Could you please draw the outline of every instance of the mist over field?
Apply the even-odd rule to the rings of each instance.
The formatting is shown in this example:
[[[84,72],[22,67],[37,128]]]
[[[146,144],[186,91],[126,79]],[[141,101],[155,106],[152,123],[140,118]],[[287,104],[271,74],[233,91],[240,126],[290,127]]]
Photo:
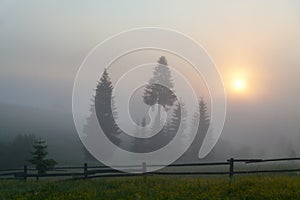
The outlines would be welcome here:
[[[28,160],[28,155],[17,156],[28,147],[27,138],[17,138],[21,135],[34,135],[42,138],[47,142],[49,153],[60,165],[76,164],[81,166],[85,161],[98,163],[89,157],[76,131],[72,114],[72,91],[77,71],[90,50],[108,37],[121,31],[146,26],[164,27],[180,31],[188,35],[202,45],[215,63],[223,80],[227,98],[227,109],[225,125],[221,137],[211,153],[204,159],[199,161],[226,160],[231,157],[242,158],[300,157],[300,82],[299,78],[300,68],[300,3],[296,1],[250,1],[242,3],[240,1],[220,2],[210,1],[204,6],[196,0],[188,4],[182,1],[164,2],[157,1],[147,2],[135,1],[130,3],[94,1],[88,3],[77,1],[72,2],[72,6],[66,3],[28,1],[24,2],[8,1],[0,1],[0,168],[21,167],[24,163],[19,159]],[[203,96],[210,112],[210,97],[204,79],[194,76],[192,71],[188,71],[188,65],[175,56],[165,52],[147,50],[131,54],[115,63],[108,70],[112,77],[112,82],[115,86],[118,79],[129,67],[147,62],[156,63],[160,56],[166,56],[170,65],[184,72],[191,80],[199,98]],[[146,109],[141,105],[138,95],[131,102],[131,108],[140,108],[131,113],[135,122],[141,122]],[[234,79],[242,80],[246,88],[242,91],[236,91],[241,85],[232,86]],[[25,141],[25,148],[23,143],[18,146],[18,140]]]

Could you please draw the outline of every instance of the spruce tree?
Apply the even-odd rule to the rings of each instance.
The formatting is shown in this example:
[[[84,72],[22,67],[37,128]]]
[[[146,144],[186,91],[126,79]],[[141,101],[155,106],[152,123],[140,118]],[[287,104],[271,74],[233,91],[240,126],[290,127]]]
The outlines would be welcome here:
[[[83,131],[86,135],[87,140],[90,134],[91,133],[95,133],[103,131],[103,132],[114,144],[119,145],[121,140],[117,136],[119,135],[120,131],[114,119],[113,112],[116,116],[115,110],[114,103],[112,95],[113,86],[108,73],[106,69],[105,69],[98,83],[97,83],[95,95],[91,98],[90,115],[86,120],[86,124],[84,126]],[[86,161],[97,161],[83,145],[83,154]],[[97,129],[99,124],[102,130]],[[112,155],[107,154],[108,156]]]
[[[146,86],[144,93],[143,98],[144,103],[150,106],[152,106],[156,104],[158,104],[157,109],[157,114],[155,117],[154,127],[152,127],[152,131],[155,132],[159,129],[161,121],[161,110],[159,106],[160,105],[164,107],[167,110],[172,106],[176,100],[176,97],[173,91],[174,85],[169,67],[166,58],[163,56],[161,56],[158,61],[158,65],[154,68],[153,75],[149,82]]]
[[[198,156],[200,148],[207,133],[210,123],[210,118],[208,112],[207,106],[203,98],[201,96],[201,99],[199,103],[199,109],[195,114],[195,122],[194,121],[193,126],[196,126],[198,123],[198,127],[196,135],[192,143],[189,148],[184,155],[184,160],[187,161],[191,162],[196,161],[199,159]],[[198,121],[196,121],[196,120],[200,120]]]
[[[120,130],[117,125],[114,117],[118,116],[117,115],[114,104],[114,99],[112,95],[113,87],[111,80],[108,73],[106,69],[105,69],[100,80],[97,85],[95,99],[95,105],[96,115],[99,123],[102,129],[106,135],[113,143],[117,145],[120,143],[120,139],[118,137],[119,133],[120,135]]]
[[[50,170],[54,168],[54,167],[57,163],[55,160],[51,159],[46,159],[46,157],[48,154],[47,149],[47,145],[45,145],[45,141],[40,138],[36,142],[33,146],[34,150],[32,153],[32,159],[29,160],[30,163],[35,166],[36,169],[38,173],[38,175],[46,174],[47,170]]]
[[[171,75],[171,73],[168,66],[166,58],[163,56],[161,56],[158,61],[158,65],[155,68],[153,72],[153,76],[149,81],[148,85],[146,85],[146,90],[145,88],[143,99],[146,104],[151,106],[157,104],[159,104],[166,108],[166,106],[172,106],[176,99],[176,97],[172,90],[174,87],[173,81]]]
[[[185,106],[183,102],[177,102],[173,111],[172,116],[170,121],[166,127],[165,131],[167,134],[165,135],[174,135],[179,131],[183,132],[186,127],[186,122],[187,110],[186,112]],[[180,127],[181,124],[181,129]]]
[[[94,108],[95,106],[95,101],[94,97],[91,99],[92,103],[90,106],[90,116],[86,119],[86,123],[83,128],[83,132],[86,134],[86,138],[87,136],[88,138],[90,133],[100,131],[96,129],[98,124],[98,120],[93,120],[96,119],[97,119],[96,113]],[[82,149],[85,162],[86,161],[96,161],[96,160],[86,148],[83,144],[82,146]]]
[[[210,122],[210,118],[208,112],[207,106],[205,102],[201,96],[201,99],[199,105],[200,120],[199,123],[199,130],[201,135],[205,136],[205,134],[206,134],[209,127]]]

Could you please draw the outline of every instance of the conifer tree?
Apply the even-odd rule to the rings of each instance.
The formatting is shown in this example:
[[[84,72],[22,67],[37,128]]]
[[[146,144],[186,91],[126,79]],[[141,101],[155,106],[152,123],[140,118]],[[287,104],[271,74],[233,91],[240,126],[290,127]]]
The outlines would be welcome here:
[[[210,118],[208,113],[208,109],[206,104],[202,97],[201,98],[199,105],[199,115],[200,113],[199,129],[198,129],[200,133],[201,136],[202,134],[203,138],[207,132],[207,131],[209,127],[210,122]]]
[[[95,105],[96,115],[99,123],[102,129],[106,135],[113,143],[117,145],[120,143],[120,139],[118,137],[119,133],[120,135],[120,130],[117,125],[115,121],[115,117],[117,117],[117,112],[116,114],[114,103],[114,99],[112,95],[113,87],[111,80],[108,73],[106,69],[105,69],[100,80],[97,85],[95,99]]]
[[[161,121],[161,107],[160,109],[159,104],[167,110],[171,107],[176,100],[176,96],[172,90],[174,87],[174,85],[169,67],[166,58],[163,56],[161,56],[158,61],[158,65],[154,69],[152,78],[150,79],[148,84],[146,86],[143,97],[144,103],[150,106],[157,104],[157,114],[155,117],[154,127],[152,127],[152,132],[155,132],[159,129]],[[157,141],[153,141],[149,143],[154,143]],[[165,130],[161,130],[160,132],[161,132]]]
[[[113,86],[108,73],[106,69],[105,69],[96,87],[96,93],[94,97],[92,97],[91,101],[90,112],[90,116],[86,119],[86,123],[84,126],[83,131],[86,135],[86,137],[89,137],[89,133],[96,132],[102,131],[98,129],[98,124],[100,125],[103,132],[114,144],[119,145],[120,141],[118,137],[120,131],[114,120],[114,115],[117,116],[115,110],[114,103],[112,95]],[[86,161],[97,161],[84,146],[83,147],[83,151],[84,157]]]
[[[34,165],[38,173],[38,175],[44,174],[49,170],[53,169],[54,167],[57,163],[55,160],[51,159],[46,159],[46,157],[48,154],[47,149],[47,145],[45,145],[45,141],[40,138],[36,142],[33,146],[34,150],[32,153],[32,159],[29,160],[30,163]]]
[[[158,61],[158,65],[155,68],[153,72],[153,77],[149,80],[149,84],[146,87],[143,98],[146,104],[151,106],[156,104],[160,104],[164,107],[168,106],[172,106],[176,99],[176,97],[172,91],[172,90],[174,86],[170,71],[167,62],[166,58],[163,56],[161,56]]]
[[[199,103],[199,110],[195,113],[195,121],[193,124],[192,126],[196,126],[197,123],[198,125],[197,133],[192,143],[187,151],[185,152],[184,157],[185,161],[193,162],[198,160],[199,159],[198,156],[200,148],[207,133],[210,123],[210,118],[208,113],[208,109],[206,104],[203,98],[202,97]],[[196,120],[200,120],[198,121],[196,121]]]
[[[168,132],[172,132],[170,133],[175,134],[179,131],[183,131],[186,127],[186,120],[187,112],[185,108],[185,106],[183,102],[179,102],[175,104],[175,107],[173,111],[172,117],[169,123],[168,128]],[[179,130],[179,128],[181,125],[181,130]]]

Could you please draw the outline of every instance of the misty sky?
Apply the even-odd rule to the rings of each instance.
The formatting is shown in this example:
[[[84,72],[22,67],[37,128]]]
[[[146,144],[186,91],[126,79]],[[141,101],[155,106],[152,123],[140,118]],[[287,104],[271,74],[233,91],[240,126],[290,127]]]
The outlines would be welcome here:
[[[71,97],[74,78],[81,63],[89,51],[97,44],[113,34],[136,27],[150,26],[171,28],[187,34],[201,44],[208,52],[220,70],[228,97],[228,111],[223,138],[235,136],[238,143],[244,144],[265,143],[269,137],[283,135],[296,146],[300,139],[300,82],[299,78],[300,70],[300,2],[295,0],[270,0],[262,1],[258,0],[246,1],[233,0],[225,1],[147,1],[26,1],[0,0],[0,102],[6,102],[28,106],[64,110],[71,113]],[[241,72],[247,88],[242,93],[236,94],[232,88],[232,79]]]

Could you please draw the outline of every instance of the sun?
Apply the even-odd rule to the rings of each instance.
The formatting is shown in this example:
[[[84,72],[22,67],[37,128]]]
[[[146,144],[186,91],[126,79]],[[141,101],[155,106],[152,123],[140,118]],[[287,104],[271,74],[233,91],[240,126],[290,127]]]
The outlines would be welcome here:
[[[240,92],[245,90],[245,81],[242,79],[236,79],[235,81],[234,79],[233,86],[234,90]]]
[[[254,67],[247,66],[249,67],[245,68],[247,67],[227,67],[229,68],[225,71],[224,78],[224,84],[226,88],[227,93],[230,98],[238,100],[249,101],[257,100],[259,99],[261,95],[257,95],[259,94],[263,88],[263,76],[262,78],[263,73],[262,71],[258,71],[254,70]]]

